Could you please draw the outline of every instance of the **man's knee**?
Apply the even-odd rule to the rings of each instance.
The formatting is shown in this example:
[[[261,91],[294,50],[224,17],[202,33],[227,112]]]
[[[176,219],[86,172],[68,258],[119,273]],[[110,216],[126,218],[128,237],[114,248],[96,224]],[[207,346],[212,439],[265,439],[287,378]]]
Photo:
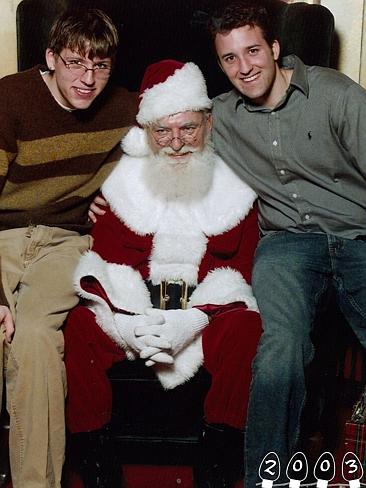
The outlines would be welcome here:
[[[303,343],[297,338],[295,334],[291,334],[284,336],[268,335],[264,333],[261,339],[256,356],[253,363],[253,375],[257,383],[259,383],[266,389],[282,391],[280,390],[304,377],[304,372],[306,367],[312,359],[314,350],[311,343]]]
[[[34,314],[30,311],[29,316],[25,317],[21,317],[17,316],[15,322],[15,333],[11,345],[11,349],[15,355],[19,355],[23,358],[28,353],[39,359],[44,355],[44,360],[48,356],[46,351],[55,351],[62,356],[64,348],[64,341],[61,328],[62,323],[56,327],[53,320],[38,314]]]

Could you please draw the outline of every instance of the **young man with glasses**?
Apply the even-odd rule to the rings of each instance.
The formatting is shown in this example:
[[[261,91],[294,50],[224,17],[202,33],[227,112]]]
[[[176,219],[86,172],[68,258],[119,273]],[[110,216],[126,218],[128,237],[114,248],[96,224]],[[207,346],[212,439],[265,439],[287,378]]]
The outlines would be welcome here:
[[[202,364],[211,375],[211,385],[205,399],[204,410],[205,419],[199,487],[232,487],[241,474],[244,429],[252,360],[261,331],[260,320],[250,288],[252,258],[258,237],[256,210],[252,208],[256,198],[254,192],[232,172],[214,152],[210,139],[211,125],[210,102],[202,74],[195,64],[166,60],[149,66],[144,75],[137,121],[140,126],[132,128],[122,142],[126,154],[101,188],[109,206],[103,216],[99,216],[93,229],[94,249],[83,256],[75,274],[76,290],[88,301],[72,310],[65,327],[65,359],[68,381],[67,423],[80,460],[80,469],[84,476],[104,477],[101,473],[106,454],[105,444],[101,441],[98,460],[90,446],[95,438],[106,433],[111,416],[111,388],[107,372],[114,362],[142,358],[155,372],[164,388],[171,389],[191,379]],[[110,488],[119,486],[105,483]]]
[[[81,254],[91,246],[87,214],[90,202],[122,153],[118,145],[127,127],[134,121],[135,101],[125,90],[108,85],[116,53],[118,38],[116,28],[105,14],[97,10],[65,12],[58,18],[52,28],[46,53],[47,67],[41,66],[3,78],[0,82],[0,253],[1,260],[0,315],[4,337],[3,346],[8,409],[10,416],[10,459],[13,488],[59,488],[65,445],[64,407],[66,381],[63,360],[63,336],[61,328],[68,312],[78,301],[72,287],[72,274]]]

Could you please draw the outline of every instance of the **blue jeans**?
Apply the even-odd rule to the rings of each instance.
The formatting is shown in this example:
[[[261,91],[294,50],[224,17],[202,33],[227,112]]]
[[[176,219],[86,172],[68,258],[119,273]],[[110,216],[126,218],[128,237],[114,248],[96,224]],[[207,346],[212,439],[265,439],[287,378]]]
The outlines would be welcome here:
[[[314,350],[310,335],[319,301],[330,286],[334,286],[338,303],[344,315],[363,345],[366,349],[366,241],[345,239],[325,234],[297,234],[281,231],[264,237],[260,241],[256,252],[252,284],[261,314],[264,329],[253,365],[253,373],[246,433],[246,479],[245,488],[254,488],[261,480],[258,475],[258,468],[265,455],[272,450],[278,454],[281,464],[281,474],[276,483],[289,483],[285,469],[290,458],[295,452],[299,434],[300,420],[306,396],[305,370],[313,358]]]

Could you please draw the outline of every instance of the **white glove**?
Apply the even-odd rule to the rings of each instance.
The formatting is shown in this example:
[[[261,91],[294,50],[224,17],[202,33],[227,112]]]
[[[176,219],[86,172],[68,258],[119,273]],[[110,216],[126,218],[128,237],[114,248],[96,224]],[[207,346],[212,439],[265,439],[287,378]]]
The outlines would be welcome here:
[[[159,352],[155,353],[152,353],[152,357],[151,355],[145,362],[145,365],[148,367],[154,366],[158,363],[168,365],[170,365],[174,363],[174,361],[173,357],[169,355],[165,352]],[[145,351],[153,348],[147,348],[142,351]],[[145,359],[141,356],[142,352],[141,351],[140,356],[140,358]]]
[[[180,310],[182,309],[172,310],[148,309],[145,314],[150,317],[160,318],[163,317],[165,323],[161,324],[161,321],[155,325],[150,326],[149,331],[152,334],[168,341],[171,346],[171,354],[174,356],[181,350],[194,340],[195,338],[209,322],[208,316],[203,312],[197,309],[193,308],[186,310]],[[154,354],[151,348],[147,347],[140,351],[140,358],[155,360],[153,356]],[[147,334],[148,330],[144,325],[136,329],[136,335],[138,336]]]
[[[114,316],[117,330],[124,341],[134,352],[140,353],[143,349],[150,348],[162,363],[169,364],[173,364],[173,358],[168,354],[162,351],[164,349],[170,349],[171,345],[169,341],[154,333],[151,328],[157,325],[160,326],[164,321],[163,317],[142,315],[130,315],[119,313]],[[146,332],[137,336],[135,333],[136,328],[141,328],[143,327]]]

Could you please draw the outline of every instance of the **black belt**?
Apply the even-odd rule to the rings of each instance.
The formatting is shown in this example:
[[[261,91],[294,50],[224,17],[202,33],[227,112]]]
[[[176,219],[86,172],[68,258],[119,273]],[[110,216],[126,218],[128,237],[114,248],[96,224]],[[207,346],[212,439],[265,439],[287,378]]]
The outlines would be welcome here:
[[[189,298],[195,288],[194,286],[188,286],[186,282],[182,281],[163,281],[157,285],[153,285],[151,281],[146,281],[146,284],[149,290],[153,307],[165,310],[170,309],[186,309]]]

